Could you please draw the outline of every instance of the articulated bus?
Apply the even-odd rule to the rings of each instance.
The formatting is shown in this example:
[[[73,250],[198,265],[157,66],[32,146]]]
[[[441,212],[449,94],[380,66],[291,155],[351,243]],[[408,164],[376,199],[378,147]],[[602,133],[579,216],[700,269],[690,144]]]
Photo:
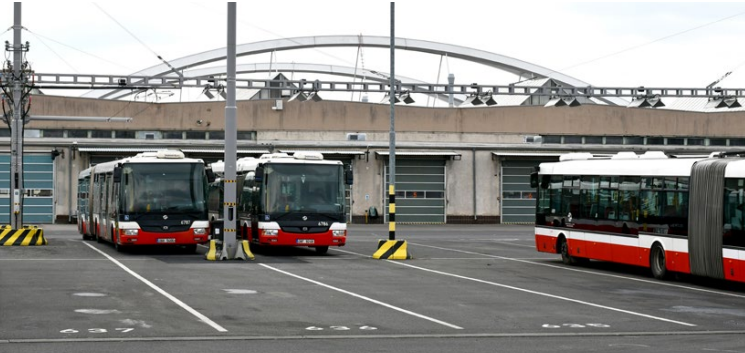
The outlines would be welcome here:
[[[565,264],[572,264],[592,259],[648,267],[655,278],[664,279],[672,272],[745,282],[745,226],[743,212],[745,201],[745,160],[742,153],[713,153],[709,156],[672,158],[661,152],[650,152],[640,155],[630,152],[622,152],[614,156],[595,157],[588,153],[573,153],[562,156],[559,162],[541,164],[531,176],[531,182],[538,190],[535,235],[536,247],[539,252],[560,253]]]
[[[90,221],[89,198],[88,194],[90,185],[91,167],[80,172],[78,178],[77,201],[77,210],[76,212],[78,229],[80,234],[82,234],[84,240],[88,240],[91,235],[90,230]]]
[[[190,251],[195,251],[197,244],[207,242],[209,235],[206,200],[209,177],[202,160],[185,158],[181,151],[164,150],[156,152],[145,152],[129,158],[98,164],[80,173],[78,194],[79,228],[84,239],[91,237],[99,241],[111,241],[119,252],[126,247],[140,245],[183,245]]]
[[[345,210],[345,185],[352,185],[352,170],[345,170],[341,161],[324,160],[321,153],[297,152],[292,156],[282,153],[267,154],[257,158],[240,159],[237,163],[237,233],[239,238],[249,240],[252,244],[262,246],[306,246],[315,248],[316,252],[322,254],[327,252],[330,246],[345,246],[347,237],[347,230]],[[211,219],[220,220],[222,216],[222,182],[211,183],[209,202]],[[221,168],[213,163],[213,167],[216,172]]]

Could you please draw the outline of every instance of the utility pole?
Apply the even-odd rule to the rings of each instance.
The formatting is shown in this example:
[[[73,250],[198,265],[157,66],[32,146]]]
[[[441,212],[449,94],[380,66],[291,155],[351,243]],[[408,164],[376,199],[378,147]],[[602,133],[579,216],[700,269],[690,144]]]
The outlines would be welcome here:
[[[390,104],[390,117],[389,160],[389,240],[395,240],[395,166],[395,139],[396,135],[395,130],[395,104],[396,96],[395,63],[395,35],[394,31],[395,15],[395,2],[391,2],[390,5],[390,90],[389,94]]]
[[[11,172],[10,179],[12,194],[10,213],[11,227],[15,229],[23,228],[23,198],[24,194],[23,185],[23,132],[25,115],[23,111],[24,90],[23,86],[27,72],[23,63],[23,52],[28,51],[28,42],[25,46],[21,44],[21,2],[14,2],[14,42],[11,47],[6,43],[6,50],[13,52],[13,59],[12,68],[8,68],[9,62],[4,71],[4,80],[8,79],[8,69],[12,69],[12,95],[11,101],[12,105],[11,113],[12,117],[4,116],[5,119],[10,119],[11,133]],[[8,92],[3,89],[4,95]]]
[[[224,211],[223,248],[229,251],[236,249],[236,219],[237,209],[236,205],[237,193],[236,181],[237,137],[237,124],[236,119],[237,115],[236,96],[236,2],[228,2],[227,62],[227,95],[225,113],[225,148],[224,161],[225,161],[223,186],[224,194]],[[234,256],[231,252],[228,257]]]

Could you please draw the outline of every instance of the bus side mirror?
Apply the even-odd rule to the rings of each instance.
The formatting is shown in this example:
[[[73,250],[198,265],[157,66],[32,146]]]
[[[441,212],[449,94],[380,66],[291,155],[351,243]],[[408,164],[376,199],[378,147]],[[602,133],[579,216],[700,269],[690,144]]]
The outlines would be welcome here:
[[[257,166],[254,177],[255,182],[260,183],[262,183],[264,178],[264,167],[262,166]]]
[[[353,179],[354,181],[353,172],[351,168],[350,168],[345,170],[345,183],[348,185],[353,185]]]
[[[207,168],[209,169],[205,169],[207,179],[209,183],[211,183],[215,181],[215,175],[211,168]]]
[[[530,184],[531,188],[537,188],[539,185],[538,177],[539,177],[537,172],[534,172],[530,174]]]
[[[113,182],[115,183],[119,183],[121,180],[122,171],[121,167],[118,167],[118,166],[114,168],[113,173]]]

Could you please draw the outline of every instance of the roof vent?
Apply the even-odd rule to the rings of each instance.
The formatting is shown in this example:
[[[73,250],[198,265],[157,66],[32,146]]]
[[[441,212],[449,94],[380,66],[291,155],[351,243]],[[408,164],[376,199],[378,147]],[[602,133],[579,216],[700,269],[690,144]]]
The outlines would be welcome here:
[[[617,154],[612,156],[611,159],[638,159],[639,157],[636,153],[632,152],[620,152]]]
[[[173,150],[161,150],[157,152],[157,158],[162,159],[184,159],[185,157],[183,153],[184,152]]]
[[[296,152],[292,155],[295,159],[304,160],[323,160],[323,156],[321,153],[315,152]]]
[[[648,151],[638,157],[641,159],[665,159],[670,158],[662,151]]]
[[[268,154],[261,155],[259,159],[267,159],[286,158],[292,158],[289,154],[285,153],[272,153]]]
[[[559,160],[562,161],[585,160],[592,159],[593,157],[594,156],[590,153],[584,152],[580,152],[576,153],[571,153],[565,154],[560,156]]]

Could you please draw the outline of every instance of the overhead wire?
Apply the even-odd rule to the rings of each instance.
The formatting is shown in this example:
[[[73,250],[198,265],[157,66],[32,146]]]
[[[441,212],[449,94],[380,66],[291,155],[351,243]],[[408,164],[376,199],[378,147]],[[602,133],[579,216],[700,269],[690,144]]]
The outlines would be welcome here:
[[[93,4],[108,17],[118,25],[131,36],[147,49],[154,55],[171,69],[175,73],[183,79],[183,75],[167,61],[163,58],[145,43],[130,31],[123,25],[96,3]]]
[[[743,15],[745,11],[739,13],[715,20],[701,25],[668,35],[662,37],[642,44],[636,45],[608,54],[589,60],[582,62],[557,70],[549,72],[548,77],[554,73],[558,73],[601,60],[610,57],[630,51],[662,41],[699,29],[724,21]],[[745,64],[744,62],[740,65]]]
[[[82,50],[66,44],[49,37],[36,32],[30,30],[26,28],[24,28],[27,32],[35,37],[44,45],[64,62],[72,68],[72,66],[68,63],[46,43],[42,39],[42,38],[60,45],[76,51],[89,56],[108,63],[125,69],[130,70],[132,69],[126,66],[106,59],[91,53]],[[74,68],[72,69],[77,72]]]

